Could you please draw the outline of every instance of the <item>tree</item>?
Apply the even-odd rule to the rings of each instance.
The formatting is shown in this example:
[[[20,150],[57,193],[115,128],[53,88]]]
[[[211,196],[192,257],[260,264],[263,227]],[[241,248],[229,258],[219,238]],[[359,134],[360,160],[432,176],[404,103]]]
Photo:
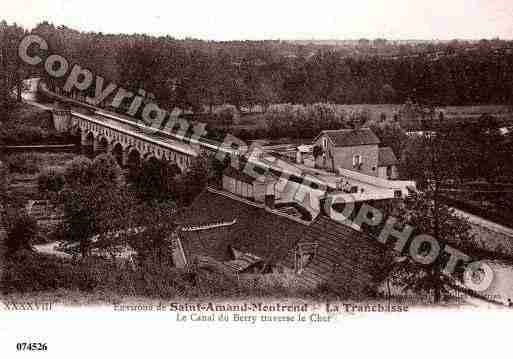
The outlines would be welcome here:
[[[59,168],[51,167],[43,170],[38,176],[38,185],[39,191],[43,193],[48,192],[58,192],[64,187],[65,181],[64,172]]]
[[[415,195],[406,200],[405,204],[401,209],[399,217],[403,225],[409,225],[415,228],[412,238],[417,235],[424,234],[430,235],[436,239],[441,249],[439,253],[443,253],[443,248],[448,245],[457,248],[472,246],[473,237],[469,221],[457,215],[453,209],[442,203],[435,197],[435,192],[429,190]],[[449,294],[449,287],[454,284],[458,276],[449,276],[443,273],[443,269],[448,258],[444,255],[439,256],[435,262],[428,266],[416,263],[404,252],[405,256],[395,263],[390,276],[393,282],[407,290],[411,290],[416,293],[431,294],[434,302],[439,303],[445,295]],[[431,249],[428,244],[426,248],[420,248],[420,253],[429,253]],[[404,247],[409,249],[409,244]]]
[[[380,94],[380,96],[382,103],[395,103],[397,94],[396,93],[395,89],[390,85],[389,84],[385,84],[381,89]]]
[[[145,228],[140,234],[133,236],[127,236],[127,241],[137,252],[140,261],[143,262],[147,259],[151,258],[161,263],[165,260],[169,260],[172,256],[168,240],[176,228],[175,215],[176,217],[176,207],[174,203],[169,201],[159,202],[143,202],[134,206],[132,210],[124,216],[120,217],[121,223],[117,226],[120,228]]]
[[[10,26],[4,21],[0,21],[0,122],[5,121],[12,110],[16,103],[21,101],[21,97],[23,86],[23,81],[26,68],[18,55],[18,45],[25,33],[23,29],[15,24]]]
[[[435,118],[435,112],[433,107],[419,110],[424,114],[425,121],[431,124],[431,129],[425,132],[420,136],[410,138],[406,143],[401,160],[401,172],[408,178],[414,179],[421,189],[427,188],[434,192],[438,195],[440,188],[450,180],[457,178],[460,171],[458,159],[457,155],[459,150],[454,146],[454,139],[452,131],[444,131]]]
[[[119,180],[121,173],[121,169],[118,163],[112,154],[108,153],[104,153],[97,156],[93,161],[91,165],[90,171],[92,178],[93,183],[104,184],[108,185],[119,184]]]
[[[82,257],[87,257],[90,246],[90,240],[93,235],[110,231],[113,227],[114,219],[122,213],[128,203],[125,199],[118,179],[120,170],[114,158],[110,155],[99,155],[93,162],[80,158],[69,163],[65,171],[66,185],[61,194],[61,199],[64,206],[64,225],[63,232],[66,239],[71,242],[80,242]]]
[[[199,156],[192,161],[188,170],[181,175],[179,179],[179,202],[185,205],[189,205],[194,199],[206,186],[208,182],[208,160],[203,156]]]
[[[141,167],[134,170],[131,174],[129,179],[138,195],[142,199],[146,201],[159,200],[166,200],[175,199],[177,196],[177,176],[181,174],[181,170],[176,164],[160,160],[155,158],[152,158],[147,161],[144,161]]]
[[[378,122],[371,121],[368,125],[381,141],[381,145],[385,147],[391,147],[395,155],[399,158],[401,155],[408,140],[408,138],[405,132],[402,128],[397,122],[393,122],[389,120]]]
[[[7,230],[7,237],[5,243],[7,247],[7,252],[9,255],[23,249],[30,250],[31,246],[30,244],[37,234],[39,229],[36,220],[24,211],[19,211],[15,217],[9,221],[9,224]]]
[[[84,156],[79,156],[72,159],[66,166],[64,173],[65,181],[68,186],[73,187],[83,185],[88,185],[92,183],[93,176],[92,173],[92,161]]]
[[[207,158],[207,162],[208,184],[210,185],[217,186],[221,183],[224,170],[230,165],[230,158],[228,157],[221,161],[216,158],[215,154],[210,154]]]
[[[411,145],[405,152],[407,166],[402,168],[413,178],[417,181],[418,187],[424,191],[406,202],[406,211],[403,216],[404,221],[416,228],[419,234],[429,234],[437,240],[442,248],[449,243],[455,243],[467,241],[471,239],[469,223],[455,215],[453,210],[443,203],[440,195],[442,186],[447,184],[448,180],[456,178],[459,170],[455,165],[455,153],[450,135],[442,131],[424,133],[422,137],[414,139]],[[442,264],[439,259],[431,268],[425,268],[413,266],[408,261],[405,265],[412,272],[404,278],[412,289],[432,291],[434,300],[437,304],[440,301],[447,279],[442,272]],[[434,111],[427,111],[426,113],[434,115]],[[434,123],[433,117],[430,122]]]

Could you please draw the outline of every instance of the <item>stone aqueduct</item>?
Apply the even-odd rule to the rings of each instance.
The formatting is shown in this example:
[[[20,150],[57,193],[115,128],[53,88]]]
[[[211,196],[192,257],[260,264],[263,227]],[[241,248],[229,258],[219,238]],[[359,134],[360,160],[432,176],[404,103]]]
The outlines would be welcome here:
[[[154,139],[147,135],[128,131],[120,127],[112,126],[93,119],[88,116],[61,110],[62,111],[54,111],[54,119],[55,123],[68,123],[68,126],[62,125],[76,134],[80,134],[82,150],[86,155],[95,155],[101,153],[111,153],[116,159],[119,165],[123,167],[139,166],[144,161],[156,159],[168,162],[177,165],[182,172],[189,166],[193,158],[197,156],[200,149],[186,144],[175,144]]]

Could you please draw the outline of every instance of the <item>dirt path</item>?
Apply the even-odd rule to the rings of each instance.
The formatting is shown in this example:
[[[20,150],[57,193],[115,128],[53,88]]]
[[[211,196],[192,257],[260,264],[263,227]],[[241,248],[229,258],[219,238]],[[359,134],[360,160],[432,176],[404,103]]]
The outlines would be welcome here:
[[[59,244],[58,242],[54,242],[50,243],[41,245],[34,245],[34,250],[40,253],[44,254],[51,255],[62,258],[69,258],[73,257],[69,254],[63,252],[56,249]]]

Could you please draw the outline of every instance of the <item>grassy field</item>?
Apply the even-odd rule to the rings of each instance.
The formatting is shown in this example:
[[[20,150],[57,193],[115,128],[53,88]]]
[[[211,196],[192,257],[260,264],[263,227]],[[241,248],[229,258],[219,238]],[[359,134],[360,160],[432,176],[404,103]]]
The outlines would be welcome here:
[[[502,120],[513,123],[513,113],[510,107],[503,105],[481,105],[479,106],[448,106],[440,108],[444,113],[446,119],[474,119],[486,114],[492,115]],[[399,113],[403,105],[401,104],[356,104],[354,105],[334,105],[337,110],[345,112],[348,114],[357,113],[366,113],[370,120],[379,120],[383,114],[387,119],[391,119],[395,114]],[[265,128],[265,124],[261,116],[257,113],[247,113],[239,118],[233,126],[233,130],[242,130],[240,129],[252,130],[260,128]],[[279,108],[286,105],[277,104],[270,107]]]
[[[13,122],[21,124],[28,126],[38,127],[42,126],[41,120],[42,118],[41,116],[49,115],[47,111],[35,106],[27,104],[23,104],[14,111],[11,116],[9,122]]]
[[[51,112],[25,103],[15,109],[6,120],[0,123],[0,145],[31,145],[54,144],[62,144],[69,143],[68,136],[55,130]]]
[[[481,115],[485,114],[500,115],[511,115],[510,109],[505,105],[482,105],[480,106],[448,106],[443,108],[448,116],[458,116]]]
[[[20,153],[7,156],[3,159],[7,165],[10,172],[8,176],[9,189],[12,195],[22,200],[39,199],[39,193],[37,179],[42,170],[49,167],[64,168],[65,164],[72,159],[76,155],[72,153]]]
[[[65,164],[76,156],[74,153],[67,153],[69,152],[61,153],[56,152],[54,153],[47,153],[28,152],[24,153],[18,153],[5,156],[4,160],[8,167],[10,174],[36,174],[49,167],[64,167]]]

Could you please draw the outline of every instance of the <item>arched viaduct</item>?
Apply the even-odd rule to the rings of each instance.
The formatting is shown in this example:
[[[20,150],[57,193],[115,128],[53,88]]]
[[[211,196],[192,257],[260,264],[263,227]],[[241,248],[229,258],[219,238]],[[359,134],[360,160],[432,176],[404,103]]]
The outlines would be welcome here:
[[[82,150],[87,155],[94,156],[100,153],[110,153],[114,156],[121,167],[139,166],[142,162],[153,158],[174,164],[184,171],[191,163],[194,157],[198,156],[200,149],[185,143],[181,143],[171,140],[160,140],[149,135],[127,129],[126,126],[115,126],[95,119],[90,116],[74,113],[69,115],[71,118],[71,127],[72,131],[80,133]]]

